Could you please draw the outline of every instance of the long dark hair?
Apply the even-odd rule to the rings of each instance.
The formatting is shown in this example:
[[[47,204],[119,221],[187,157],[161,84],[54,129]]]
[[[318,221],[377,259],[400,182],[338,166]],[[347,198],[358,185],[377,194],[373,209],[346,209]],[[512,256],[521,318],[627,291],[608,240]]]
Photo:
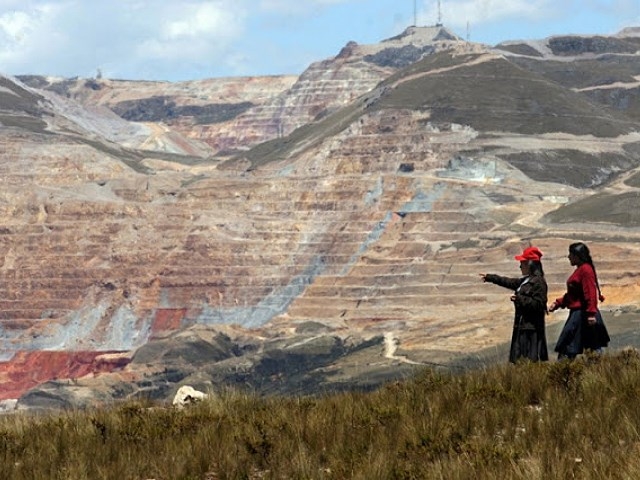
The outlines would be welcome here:
[[[537,276],[544,277],[544,273],[541,261],[529,260],[528,259],[529,274]]]
[[[591,257],[590,251],[586,244],[582,242],[572,243],[569,247],[569,253],[575,255],[581,263],[586,263],[590,265],[593,269],[597,288],[599,296],[602,302],[603,298],[599,283],[595,266]]]

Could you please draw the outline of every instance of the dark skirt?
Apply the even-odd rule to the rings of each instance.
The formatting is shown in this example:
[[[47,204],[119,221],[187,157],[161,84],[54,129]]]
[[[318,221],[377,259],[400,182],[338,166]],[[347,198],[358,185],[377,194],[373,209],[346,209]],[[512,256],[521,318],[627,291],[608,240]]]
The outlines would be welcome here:
[[[596,315],[596,324],[592,326],[588,324],[586,312],[579,310],[571,310],[556,344],[555,349],[559,356],[572,358],[584,352],[584,350],[598,350],[608,346],[610,338],[602,317],[599,310]]]
[[[513,332],[509,357],[509,362],[514,363],[520,359],[527,359],[534,362],[543,361],[548,361],[548,354],[546,337],[544,328],[535,330],[531,329],[523,330],[516,327]]]

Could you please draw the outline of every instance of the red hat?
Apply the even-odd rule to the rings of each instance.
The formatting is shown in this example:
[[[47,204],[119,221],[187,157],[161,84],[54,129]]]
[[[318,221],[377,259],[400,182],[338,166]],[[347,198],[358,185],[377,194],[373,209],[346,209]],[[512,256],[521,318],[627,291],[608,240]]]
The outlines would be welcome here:
[[[526,261],[530,260],[535,261],[540,261],[543,254],[537,247],[528,247],[524,249],[522,254],[514,256],[514,258],[519,261]]]

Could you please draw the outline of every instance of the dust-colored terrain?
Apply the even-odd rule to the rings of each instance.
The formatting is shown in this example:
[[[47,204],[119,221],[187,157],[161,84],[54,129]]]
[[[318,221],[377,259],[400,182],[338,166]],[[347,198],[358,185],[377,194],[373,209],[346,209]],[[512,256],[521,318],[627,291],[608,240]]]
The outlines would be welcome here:
[[[139,396],[168,400],[182,383],[213,390],[227,384],[265,393],[308,393],[351,388],[372,388],[389,379],[404,377],[424,365],[455,370],[506,359],[505,346],[511,335],[512,309],[508,291],[480,282],[479,273],[519,274],[513,256],[532,242],[541,248],[551,297],[561,294],[571,269],[566,257],[568,244],[581,239],[590,245],[607,301],[602,305],[616,348],[637,344],[640,301],[638,229],[640,146],[640,115],[635,108],[640,61],[634,31],[591,42],[582,37],[555,37],[538,42],[506,44],[491,48],[462,41],[442,28],[413,29],[375,46],[347,45],[335,58],[317,62],[297,78],[234,79],[179,85],[126,82],[98,79],[63,82],[42,77],[2,78],[0,93],[0,308],[2,351],[0,399],[9,407],[40,408],[86,405]],[[551,349],[566,312],[548,316],[548,338]],[[629,102],[601,101],[604,91],[624,94]],[[266,123],[257,119],[275,105],[284,107]],[[583,74],[563,75],[559,63]],[[178,107],[170,119],[161,105]],[[282,119],[296,120],[285,129]],[[607,81],[597,72],[606,67]]]

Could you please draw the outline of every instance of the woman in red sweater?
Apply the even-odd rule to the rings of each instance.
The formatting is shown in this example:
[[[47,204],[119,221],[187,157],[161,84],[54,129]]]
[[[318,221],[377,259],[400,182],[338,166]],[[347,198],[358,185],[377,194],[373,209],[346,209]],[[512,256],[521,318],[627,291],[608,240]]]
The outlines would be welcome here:
[[[569,308],[569,315],[555,347],[559,359],[565,358],[572,359],[585,350],[591,350],[599,352],[608,345],[610,339],[598,307],[598,301],[603,302],[604,298],[601,294],[596,272],[588,247],[582,242],[570,244],[568,257],[572,266],[577,267],[567,281],[567,292],[551,304],[548,311],[554,311],[560,308]]]

